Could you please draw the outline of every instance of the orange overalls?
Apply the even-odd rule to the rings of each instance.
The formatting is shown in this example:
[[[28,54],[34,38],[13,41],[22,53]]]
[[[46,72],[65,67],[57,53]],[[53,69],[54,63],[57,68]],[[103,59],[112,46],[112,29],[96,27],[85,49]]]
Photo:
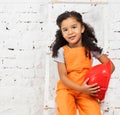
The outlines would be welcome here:
[[[71,89],[63,84],[59,79],[57,86],[56,95],[57,113],[57,115],[76,115],[76,109],[78,109],[80,114],[81,115],[101,115],[100,108],[100,106],[97,100],[93,97],[87,94]],[[65,62],[67,70],[67,77],[77,84],[81,85],[84,81],[85,80],[85,76],[87,72],[91,67],[92,63],[92,60],[85,56],[85,48],[83,47],[69,48],[68,46],[64,46],[63,48],[64,50],[64,54]]]

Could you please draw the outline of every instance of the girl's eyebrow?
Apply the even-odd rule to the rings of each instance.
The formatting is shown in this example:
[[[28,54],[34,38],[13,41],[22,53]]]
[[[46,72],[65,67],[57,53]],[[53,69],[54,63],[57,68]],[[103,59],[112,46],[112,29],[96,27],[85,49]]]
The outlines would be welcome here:
[[[71,26],[76,26],[78,24],[74,24]]]
[[[66,29],[68,27],[61,27],[61,29]]]
[[[62,27],[61,28],[61,29],[65,29],[68,28],[64,26]],[[77,26],[77,24],[73,24],[70,26]]]

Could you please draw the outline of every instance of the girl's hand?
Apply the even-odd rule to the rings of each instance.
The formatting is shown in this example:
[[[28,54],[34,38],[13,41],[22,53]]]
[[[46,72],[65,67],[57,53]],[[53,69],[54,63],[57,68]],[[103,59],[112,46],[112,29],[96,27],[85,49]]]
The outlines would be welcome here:
[[[87,78],[81,86],[81,92],[83,92],[87,94],[89,94],[93,96],[97,96],[97,94],[100,90],[100,88],[97,84],[97,83],[90,85],[87,84],[88,81],[89,81],[89,77],[88,79]]]

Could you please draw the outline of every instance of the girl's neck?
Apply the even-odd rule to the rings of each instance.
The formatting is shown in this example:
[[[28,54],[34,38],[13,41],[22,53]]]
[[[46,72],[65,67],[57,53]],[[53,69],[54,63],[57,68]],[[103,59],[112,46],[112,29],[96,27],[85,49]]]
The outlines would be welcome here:
[[[67,46],[71,48],[82,47],[82,44],[77,45],[79,44],[73,45],[67,44]]]

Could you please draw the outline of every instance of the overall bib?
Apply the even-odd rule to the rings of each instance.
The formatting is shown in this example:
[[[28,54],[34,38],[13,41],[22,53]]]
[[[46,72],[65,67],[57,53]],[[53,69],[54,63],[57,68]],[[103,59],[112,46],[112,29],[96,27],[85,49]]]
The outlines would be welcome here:
[[[101,115],[100,108],[100,106],[97,100],[93,97],[87,94],[71,89],[63,84],[62,81],[59,80],[57,85],[56,96],[57,111],[57,115],[76,115],[76,110],[77,108],[80,114],[81,115]],[[64,55],[65,63],[67,70],[67,77],[71,80],[77,84],[81,85],[84,81],[85,80],[85,76],[89,69],[91,68],[92,64],[92,59],[89,59],[89,57],[86,57],[85,52],[85,48],[83,47],[70,48],[67,46],[63,46],[64,51]]]

